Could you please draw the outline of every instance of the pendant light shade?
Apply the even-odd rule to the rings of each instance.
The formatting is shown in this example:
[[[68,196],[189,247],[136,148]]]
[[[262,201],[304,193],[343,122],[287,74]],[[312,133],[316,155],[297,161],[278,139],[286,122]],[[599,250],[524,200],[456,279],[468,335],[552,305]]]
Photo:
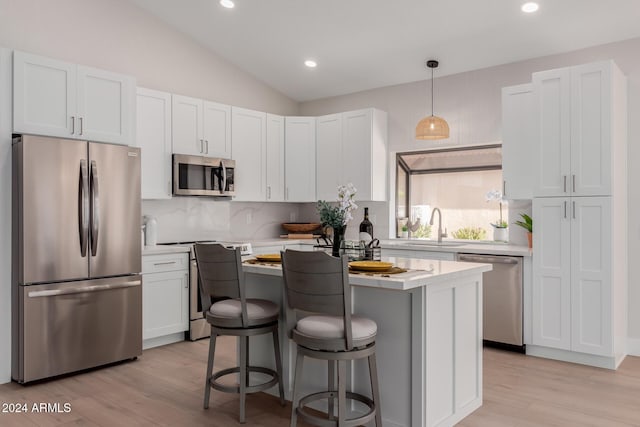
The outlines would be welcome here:
[[[416,127],[416,139],[423,140],[436,140],[449,138],[449,125],[443,118],[435,116],[433,113],[433,74],[434,68],[438,68],[439,62],[434,60],[429,60],[427,63],[427,67],[431,68],[432,72],[431,87],[431,98],[432,114],[422,119]]]

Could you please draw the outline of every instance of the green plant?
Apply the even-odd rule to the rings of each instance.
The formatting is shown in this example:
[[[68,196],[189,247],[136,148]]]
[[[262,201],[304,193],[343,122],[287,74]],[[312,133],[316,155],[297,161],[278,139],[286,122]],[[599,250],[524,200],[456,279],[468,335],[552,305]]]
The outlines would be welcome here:
[[[357,191],[353,184],[351,182],[345,186],[338,186],[338,205],[334,206],[323,200],[319,200],[316,205],[317,210],[319,214],[321,222],[324,226],[330,226],[334,229],[345,226],[352,217],[351,212],[357,208],[357,206],[353,200]]]
[[[428,224],[421,224],[420,226],[412,235],[417,238],[427,238],[431,236],[432,227]]]
[[[496,228],[507,228],[508,226],[508,225],[507,221],[501,220],[496,221],[496,223],[492,223],[490,224]]]
[[[401,230],[404,232],[408,232],[408,226],[404,225]]]
[[[486,239],[487,231],[480,227],[465,227],[452,232],[452,236],[457,239],[470,240],[482,240]]]
[[[520,213],[520,215],[523,220],[524,221],[516,221],[513,223],[523,228],[528,232],[532,232],[533,224],[532,218],[528,215],[524,213]]]

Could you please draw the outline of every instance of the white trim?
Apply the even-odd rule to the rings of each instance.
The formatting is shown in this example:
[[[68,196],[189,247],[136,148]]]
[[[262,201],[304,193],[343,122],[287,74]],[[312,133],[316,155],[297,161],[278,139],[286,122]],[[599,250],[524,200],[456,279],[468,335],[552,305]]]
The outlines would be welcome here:
[[[633,356],[640,356],[640,338],[633,338],[629,337],[627,341],[627,351],[628,355]]]
[[[172,334],[158,337],[147,339],[143,341],[143,350],[150,349],[156,347],[170,344],[183,341],[185,340],[184,332],[179,332]]]
[[[594,355],[583,353],[564,350],[541,346],[531,345],[526,345],[526,354],[529,356],[533,356],[580,364],[615,370],[625,358],[625,355],[621,355],[617,357],[607,357]]]

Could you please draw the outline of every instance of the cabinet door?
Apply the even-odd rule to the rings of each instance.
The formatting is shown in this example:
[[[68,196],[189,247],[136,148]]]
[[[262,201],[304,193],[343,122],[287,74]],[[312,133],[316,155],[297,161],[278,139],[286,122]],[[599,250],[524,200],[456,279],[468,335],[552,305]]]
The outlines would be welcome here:
[[[128,145],[133,142],[133,127],[135,123],[135,80],[131,77],[106,71],[83,66],[77,66],[77,101],[78,125],[77,134],[82,138],[92,141]]]
[[[531,199],[533,195],[534,177],[534,171],[532,160],[537,142],[536,136],[537,128],[535,118],[535,102],[533,94],[533,88],[531,84],[530,84],[502,88],[502,155],[503,193],[504,197],[511,200],[526,199]]]
[[[205,101],[203,103],[203,126],[204,154],[207,156],[225,158],[231,158],[232,154],[231,139],[231,106]]]
[[[233,158],[236,162],[235,174],[234,178],[236,195],[234,200],[245,201],[266,201],[266,113],[236,107],[232,107],[232,136]]]
[[[181,332],[188,330],[189,323],[188,300],[188,290],[189,276],[187,270],[162,273],[148,274],[143,275],[143,340]]]
[[[285,146],[284,117],[267,113],[266,118],[266,130],[267,134],[266,139],[266,199],[269,201],[285,201]]]
[[[343,164],[342,179],[343,183],[353,183],[357,189],[356,199],[363,201],[386,201],[387,151],[387,113],[373,108],[342,113],[343,126],[342,141],[342,148]]]
[[[286,201],[299,202],[311,202],[316,201],[316,163],[315,159],[316,151],[316,146],[315,117],[286,117],[285,122],[285,195]]]
[[[571,238],[571,311],[572,315],[571,350],[603,356],[613,356],[612,293],[612,283],[611,256],[612,252],[611,201],[610,197],[575,197],[570,200],[572,205]]]
[[[342,139],[342,114],[333,114],[316,118],[316,197],[320,200],[334,201],[337,197],[337,187],[343,184],[342,175],[343,167],[347,166],[341,156],[343,140]]]
[[[200,99],[177,95],[172,95],[172,145],[173,153],[189,155],[204,155],[203,118],[203,101]]]
[[[171,189],[171,156],[172,152],[171,141],[171,94],[143,88],[137,88],[136,141],[135,145],[141,148],[141,194],[143,199],[170,199],[172,194]]]
[[[564,68],[555,70],[534,73],[532,78],[537,112],[538,140],[537,145],[537,152],[534,157],[535,171],[536,180],[534,190],[534,196],[538,197],[549,196],[568,196],[570,191],[571,160],[570,158],[571,132],[571,68]]]
[[[21,52],[15,51],[13,55],[13,132],[63,137],[67,138],[74,137],[77,130],[76,103],[76,65],[68,63]]]
[[[570,198],[534,198],[533,203],[533,219],[535,226],[533,237],[534,254],[533,259],[532,316],[532,344],[568,350],[571,348],[571,265],[570,253],[571,247],[570,241],[571,235]]]
[[[571,142],[571,187],[573,195],[588,196],[602,196],[611,195],[611,171],[612,101],[612,63],[609,61],[573,67],[571,71],[572,75]]]

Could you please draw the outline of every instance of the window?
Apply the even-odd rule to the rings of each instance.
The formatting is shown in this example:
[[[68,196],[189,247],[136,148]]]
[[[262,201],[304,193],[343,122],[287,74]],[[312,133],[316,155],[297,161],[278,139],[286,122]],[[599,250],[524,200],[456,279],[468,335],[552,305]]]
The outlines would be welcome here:
[[[401,236],[403,226],[415,224],[420,220],[420,227],[413,226],[412,237],[427,238],[436,238],[437,226],[432,227],[428,226],[433,208],[438,207],[442,213],[442,228],[447,230],[448,238],[467,240],[493,240],[493,224],[498,224],[501,218],[508,223],[508,211],[505,201],[501,201],[502,178],[501,161],[501,145],[487,145],[481,147],[459,148],[402,153],[397,153],[396,198],[397,236]]]

